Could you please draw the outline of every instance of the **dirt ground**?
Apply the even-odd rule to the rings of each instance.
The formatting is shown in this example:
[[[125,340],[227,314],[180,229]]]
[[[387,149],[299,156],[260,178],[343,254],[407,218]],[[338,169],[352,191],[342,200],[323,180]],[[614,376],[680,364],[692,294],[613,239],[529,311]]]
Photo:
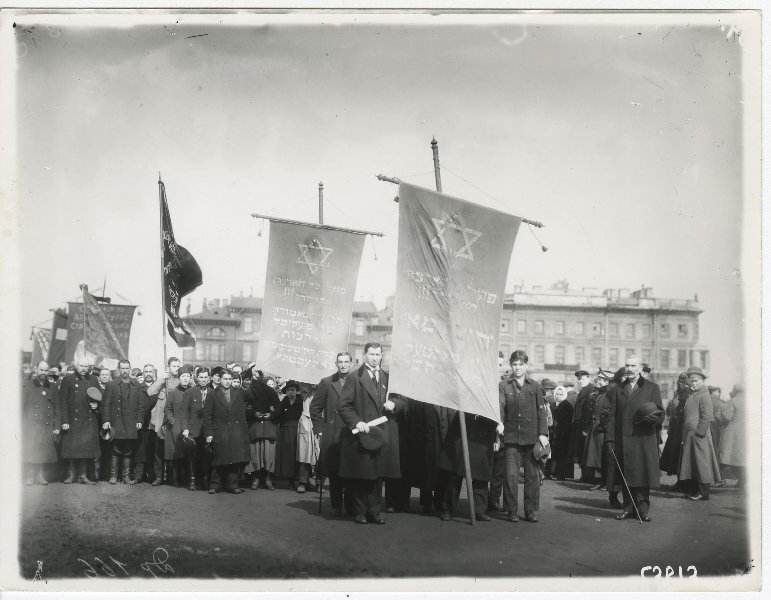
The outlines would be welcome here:
[[[318,512],[318,494],[290,492],[283,482],[276,491],[248,490],[239,495],[190,492],[183,488],[99,483],[95,486],[54,484],[22,488],[23,497],[19,557],[22,576],[32,580],[40,562],[42,579],[97,577],[267,578],[271,579],[458,576],[467,577],[543,577],[638,576],[644,566],[696,567],[699,575],[732,575],[749,561],[744,491],[731,488],[714,489],[709,502],[694,502],[669,491],[652,492],[651,523],[641,524],[635,520],[616,521],[605,492],[591,492],[584,483],[546,481],[541,489],[540,523],[508,523],[502,513],[492,514],[494,520],[469,526],[465,499],[451,522],[441,522],[436,515],[399,513],[386,515],[386,526],[356,524],[348,517],[333,517],[326,489],[321,516]],[[417,490],[413,489],[412,508],[419,508]]]

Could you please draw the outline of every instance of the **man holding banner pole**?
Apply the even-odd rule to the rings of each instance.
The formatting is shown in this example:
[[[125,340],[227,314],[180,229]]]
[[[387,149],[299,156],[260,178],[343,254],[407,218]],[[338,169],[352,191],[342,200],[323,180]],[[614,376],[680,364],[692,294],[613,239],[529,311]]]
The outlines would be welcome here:
[[[388,373],[381,369],[382,349],[381,344],[370,342],[365,345],[365,363],[355,372],[347,376],[341,397],[338,411],[346,426],[341,435],[339,476],[350,480],[356,524],[365,524],[371,522],[382,525],[386,523],[381,514],[382,478],[400,478],[399,443],[397,424],[391,419],[401,408],[400,401],[388,400]],[[379,426],[368,424],[379,419],[387,419]]]

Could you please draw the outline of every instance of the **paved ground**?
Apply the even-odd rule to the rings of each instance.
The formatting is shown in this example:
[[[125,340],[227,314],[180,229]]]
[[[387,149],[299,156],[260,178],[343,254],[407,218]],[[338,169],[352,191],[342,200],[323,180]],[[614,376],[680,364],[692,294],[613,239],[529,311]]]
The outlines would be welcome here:
[[[715,490],[709,502],[693,502],[671,492],[653,492],[650,524],[615,520],[605,493],[588,491],[588,486],[572,482],[546,481],[542,488],[540,523],[508,523],[500,513],[493,521],[469,526],[465,500],[453,522],[441,522],[437,517],[403,513],[387,515],[387,525],[357,525],[348,518],[334,518],[325,495],[322,516],[318,515],[318,495],[300,494],[283,489],[250,491],[239,495],[203,493],[168,487],[110,485],[103,483],[93,486],[56,484],[23,488],[20,558],[22,576],[33,578],[39,560],[43,562],[43,577],[119,577],[324,578],[464,576],[469,577],[537,577],[638,576],[643,566],[695,566],[700,576],[732,574],[749,559],[744,491],[728,488]],[[413,508],[418,508],[417,496],[413,496]]]

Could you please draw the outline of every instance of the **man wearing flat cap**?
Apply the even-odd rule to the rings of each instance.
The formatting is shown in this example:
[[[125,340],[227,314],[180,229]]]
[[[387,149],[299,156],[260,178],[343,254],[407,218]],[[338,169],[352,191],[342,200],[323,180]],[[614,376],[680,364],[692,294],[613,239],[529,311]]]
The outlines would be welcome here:
[[[400,478],[399,435],[397,424],[392,418],[402,409],[401,399],[388,399],[388,373],[381,369],[382,348],[379,343],[368,342],[364,348],[365,362],[358,370],[347,376],[339,403],[338,411],[346,426],[341,435],[339,477],[349,478],[356,524],[372,523],[386,524],[381,514],[382,478]],[[378,434],[372,433],[368,422],[384,416],[388,417],[388,421],[371,429],[381,429]],[[371,444],[363,438],[376,434],[381,443]],[[352,433],[354,429],[359,430],[357,434]]]
[[[593,483],[592,470],[587,468],[584,462],[584,450],[592,420],[593,411],[599,393],[591,382],[588,371],[581,369],[574,373],[580,389],[575,402],[571,443],[575,462],[580,465],[581,473],[580,482],[585,483]]]
[[[692,393],[685,402],[684,411],[682,451],[678,475],[681,481],[689,482],[691,490],[690,499],[696,501],[705,501],[709,499],[710,484],[720,482],[720,471],[713,444],[710,425],[714,417],[714,411],[710,395],[705,384],[706,374],[698,367],[691,367],[686,371],[687,381]]]
[[[641,362],[639,356],[631,355],[625,362],[626,380],[608,392],[609,406],[605,443],[611,455],[615,459],[616,481],[626,481],[623,491],[624,509],[615,517],[619,520],[636,518],[638,513],[643,522],[649,522],[650,488],[658,488],[660,483],[657,432],[656,427],[662,423],[664,414],[659,387],[641,376]]]
[[[112,426],[115,430],[115,436],[112,443],[112,453],[110,465],[110,476],[109,483],[113,484],[117,483],[119,462],[121,467],[121,477],[124,484],[134,484],[135,481],[131,479],[132,461],[143,424],[143,420],[146,407],[149,403],[147,395],[138,382],[130,377],[131,367],[129,360],[120,360],[118,366],[120,375],[118,379],[110,381],[106,386],[102,402],[102,429],[109,430]]]

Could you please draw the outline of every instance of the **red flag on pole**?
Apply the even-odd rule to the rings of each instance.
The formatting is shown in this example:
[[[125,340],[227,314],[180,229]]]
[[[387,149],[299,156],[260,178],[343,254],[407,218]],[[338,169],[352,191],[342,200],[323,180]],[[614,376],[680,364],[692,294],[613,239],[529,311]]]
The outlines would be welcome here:
[[[121,359],[127,359],[127,354],[116,334],[110,320],[92,295],[88,291],[87,285],[81,284],[83,295],[84,327],[83,350],[83,356],[87,358],[91,355],[95,355],[94,364],[107,366],[109,368],[117,367],[117,361]],[[76,362],[79,357],[77,348],[75,354]]]
[[[164,305],[168,332],[179,347],[193,347],[195,343],[195,336],[179,315],[179,310],[182,298],[193,291],[202,284],[202,272],[195,259],[188,250],[177,244],[175,240],[168,207],[164,184],[159,180],[161,194],[162,226],[162,252]]]

